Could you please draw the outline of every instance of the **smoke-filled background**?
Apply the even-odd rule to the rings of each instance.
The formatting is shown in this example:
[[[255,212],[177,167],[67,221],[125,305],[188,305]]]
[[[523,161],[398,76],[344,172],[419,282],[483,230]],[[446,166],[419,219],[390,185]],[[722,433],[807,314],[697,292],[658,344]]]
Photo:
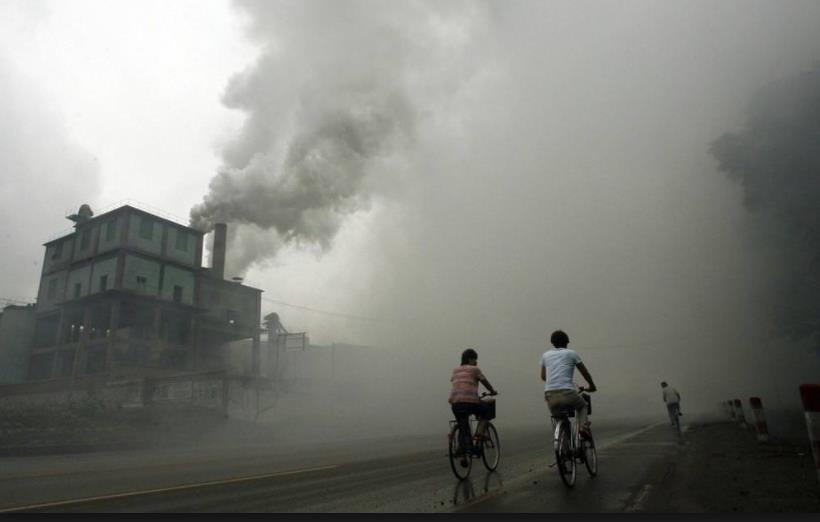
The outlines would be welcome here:
[[[181,42],[214,42],[208,31],[225,19],[238,24],[236,61],[221,56],[219,73],[185,90],[192,98],[206,90],[212,150],[198,142],[175,148],[207,167],[190,174],[185,161],[158,163],[144,173],[177,183],[156,195],[158,184],[127,185],[140,196],[206,230],[215,222],[229,222],[227,276],[244,276],[246,283],[264,289],[263,313],[277,311],[290,331],[307,331],[314,343],[346,342],[371,346],[381,354],[362,366],[357,397],[373,422],[436,430],[448,416],[449,373],[466,346],[478,350],[480,366],[500,392],[499,417],[519,423],[544,414],[537,363],[552,329],[565,328],[599,386],[597,415],[664,414],[658,382],[666,379],[682,393],[684,412],[712,411],[725,399],[759,394],[771,406],[797,407],[797,384],[817,380],[817,171],[817,65],[820,54],[820,4],[814,1],[561,2],[557,1],[352,1],[234,2],[199,33],[182,20],[198,20],[194,13],[152,17],[128,31],[151,43],[156,23],[188,28]],[[170,111],[178,95],[136,112],[183,125],[179,132],[154,132],[160,141],[198,131],[201,111]],[[158,88],[194,74],[213,49],[191,48],[190,62],[150,80]],[[109,188],[127,166],[109,164],[100,173]],[[139,156],[164,158],[159,141]],[[138,54],[136,63],[150,71],[155,58]]]
[[[405,374],[420,403],[444,400],[450,368],[464,347],[475,347],[489,379],[506,394],[503,410],[520,420],[541,408],[537,361],[553,328],[565,328],[599,384],[602,408],[633,416],[658,407],[659,382],[665,379],[680,389],[690,410],[708,410],[730,395],[763,394],[781,406],[795,406],[797,383],[816,379],[818,364],[810,329],[788,336],[782,321],[816,319],[816,292],[794,270],[818,250],[805,244],[817,217],[817,163],[808,163],[794,183],[785,172],[754,185],[737,173],[750,163],[768,166],[753,143],[728,149],[720,137],[754,125],[755,113],[781,110],[777,97],[792,101],[793,119],[804,102],[810,123],[776,139],[792,144],[769,161],[789,171],[788,155],[817,154],[817,89],[808,84],[801,102],[786,92],[759,101],[760,89],[785,90],[777,81],[812,71],[820,46],[813,24],[820,14],[817,2],[632,2],[401,2],[240,2],[236,5],[251,17],[248,33],[262,51],[256,63],[230,80],[223,102],[248,114],[241,132],[223,151],[224,165],[201,204],[192,209],[192,222],[201,226],[223,220],[236,224],[227,267],[269,287],[283,286],[301,260],[326,280],[305,286],[305,299],[363,316],[369,320],[290,316],[319,337],[354,339],[400,355],[395,366],[371,370]],[[750,200],[789,207],[776,190],[781,185],[803,198],[805,212],[785,221],[759,216]],[[336,269],[320,268],[327,259]]]

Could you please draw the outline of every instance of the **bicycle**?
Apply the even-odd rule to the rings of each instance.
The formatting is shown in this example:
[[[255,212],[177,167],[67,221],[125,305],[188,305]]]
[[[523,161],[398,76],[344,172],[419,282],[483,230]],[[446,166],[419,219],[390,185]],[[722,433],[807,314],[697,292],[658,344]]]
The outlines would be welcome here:
[[[678,403],[671,403],[675,405],[672,407],[673,425],[678,436],[682,436],[682,431],[680,423],[680,418],[681,414],[680,411],[680,407]]]
[[[556,414],[551,415],[554,431],[554,437],[553,442],[557,467],[560,476],[566,487],[571,488],[576,484],[576,464],[582,461],[591,477],[595,477],[598,471],[597,452],[591,430],[588,431],[588,436],[581,438],[575,417],[575,409],[571,406],[566,406],[559,408]],[[581,396],[587,403],[588,412],[591,413],[591,400],[588,392],[585,393],[584,387],[580,387]]]
[[[451,468],[456,477],[460,480],[464,480],[470,475],[473,459],[480,457],[487,471],[494,471],[498,466],[501,453],[500,442],[496,428],[488,418],[485,433],[487,439],[474,438],[471,434],[476,430],[470,429],[470,424],[474,425],[479,421],[471,416],[467,424],[468,433],[463,434],[457,420],[449,420],[450,429],[448,435],[448,455]],[[482,399],[490,394],[485,392],[478,398]],[[494,408],[490,418],[495,418]],[[465,442],[474,441],[468,447]],[[462,462],[466,462],[466,466],[462,466]]]

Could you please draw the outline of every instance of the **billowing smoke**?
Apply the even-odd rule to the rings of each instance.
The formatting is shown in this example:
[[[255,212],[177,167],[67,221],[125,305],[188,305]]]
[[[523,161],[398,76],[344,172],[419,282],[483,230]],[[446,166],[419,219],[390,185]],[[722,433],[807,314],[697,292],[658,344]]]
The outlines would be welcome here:
[[[368,208],[373,195],[396,181],[403,164],[403,151],[414,139],[417,119],[432,106],[424,101],[448,91],[447,74],[437,73],[433,82],[428,67],[444,67],[464,43],[464,36],[440,32],[439,23],[448,17],[469,17],[469,4],[435,7],[435,3],[390,4],[370,1],[336,2],[243,2],[238,3],[251,17],[250,33],[264,49],[253,67],[232,79],[223,100],[228,106],[248,113],[245,125],[237,139],[224,150],[224,168],[213,179],[204,201],[191,210],[191,225],[206,230],[219,221],[233,223],[227,260],[232,272],[244,272],[251,264],[274,256],[285,243],[304,242],[328,249],[346,215]]]
[[[757,236],[778,251],[777,261],[772,267],[776,305],[772,311],[781,333],[795,340],[814,338],[820,350],[820,240],[820,110],[820,65],[812,70],[771,83],[756,95],[749,107],[748,121],[740,132],[725,134],[712,144],[711,152],[719,162],[719,168],[743,187],[745,207],[757,217]]]

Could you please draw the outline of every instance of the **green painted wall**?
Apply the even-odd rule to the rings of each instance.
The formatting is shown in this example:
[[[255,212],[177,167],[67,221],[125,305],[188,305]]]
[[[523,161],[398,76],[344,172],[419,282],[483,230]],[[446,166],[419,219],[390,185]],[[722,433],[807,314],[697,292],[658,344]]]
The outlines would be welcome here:
[[[123,289],[131,290],[153,296],[159,296],[159,290],[160,263],[131,255],[126,255],[123,280]],[[144,288],[140,288],[137,278],[142,276],[146,280]]]
[[[73,299],[77,297],[82,297],[89,294],[89,277],[91,270],[91,266],[89,265],[77,269],[71,270],[68,276],[68,285],[65,290],[67,299]],[[79,296],[75,296],[75,285],[80,284],[80,291]]]
[[[129,221],[129,226],[128,243],[129,245],[154,254],[160,254],[162,247],[162,235],[163,227],[161,223],[151,217],[135,213],[131,213]],[[150,222],[150,238],[143,237],[141,234],[142,227],[147,225],[143,225],[144,220]]]
[[[197,246],[197,236],[186,231],[172,226],[168,226],[166,246],[166,256],[172,259],[188,264],[194,265]],[[185,237],[185,240],[179,241],[180,236]]]
[[[194,272],[168,265],[164,266],[163,285],[161,298],[172,301],[174,296],[174,286],[180,286],[183,288],[182,295],[182,303],[192,305],[193,303],[193,294],[195,281]]]
[[[41,279],[38,295],[38,311],[45,311],[54,308],[54,303],[64,300],[64,295],[65,283],[68,271],[64,270],[43,276]],[[56,280],[56,291],[53,298],[49,298],[49,288],[52,280]]]
[[[47,273],[64,268],[71,261],[72,255],[72,248],[74,241],[74,237],[72,236],[62,240],[46,247],[45,255],[43,265],[43,272]],[[55,257],[60,243],[62,247],[60,255]]]
[[[114,257],[94,263],[91,285],[91,293],[96,293],[101,291],[101,279],[103,276],[107,276],[107,289],[111,289],[115,287],[115,283],[117,264],[117,258]]]
[[[122,222],[125,216],[119,216],[115,219],[108,219],[102,222],[99,227],[99,236],[98,253],[108,251],[116,248],[122,245]]]
[[[100,227],[96,224],[79,227],[74,235],[74,248],[73,261],[76,261],[88,258],[94,255],[96,242]],[[83,237],[87,232],[88,238],[85,248],[83,248]]]

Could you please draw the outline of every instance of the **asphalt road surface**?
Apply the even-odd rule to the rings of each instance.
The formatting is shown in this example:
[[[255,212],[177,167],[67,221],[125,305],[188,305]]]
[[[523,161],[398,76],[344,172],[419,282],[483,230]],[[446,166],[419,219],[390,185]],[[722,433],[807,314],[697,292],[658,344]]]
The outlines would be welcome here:
[[[238,448],[203,448],[186,450],[138,451],[0,459],[0,512],[448,512],[452,511],[509,512],[618,512],[639,510],[653,474],[662,473],[666,462],[674,458],[682,443],[667,424],[619,425],[602,421],[594,424],[599,456],[599,475],[591,479],[581,465],[575,489],[566,490],[556,472],[549,429],[508,429],[498,424],[502,453],[499,469],[489,474],[477,459],[468,480],[458,482],[449,468],[445,433],[427,436],[351,441],[305,447],[249,446]]]

